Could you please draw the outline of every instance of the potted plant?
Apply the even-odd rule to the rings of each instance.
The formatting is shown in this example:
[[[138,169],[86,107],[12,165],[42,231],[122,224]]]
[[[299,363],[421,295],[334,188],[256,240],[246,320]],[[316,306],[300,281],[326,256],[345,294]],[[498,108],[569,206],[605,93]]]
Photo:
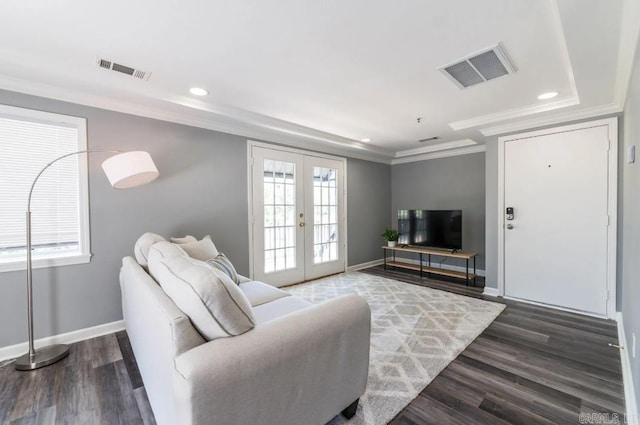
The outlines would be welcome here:
[[[386,228],[383,234],[381,235],[386,242],[387,240],[387,245],[390,247],[395,247],[397,241],[399,237],[399,234],[397,230],[390,228]]]

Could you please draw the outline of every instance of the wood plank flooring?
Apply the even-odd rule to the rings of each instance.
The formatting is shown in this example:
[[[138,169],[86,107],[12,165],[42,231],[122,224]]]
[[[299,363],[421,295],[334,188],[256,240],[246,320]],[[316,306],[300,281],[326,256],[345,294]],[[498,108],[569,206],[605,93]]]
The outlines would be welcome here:
[[[501,301],[508,305],[502,314],[410,404],[392,421],[391,425],[454,424],[468,425],[491,424],[580,424],[580,414],[602,413],[601,419],[613,419],[617,414],[620,423],[624,423],[624,402],[619,352],[606,344],[617,343],[617,330],[614,322],[508,301]],[[69,357],[54,365],[32,372],[16,372],[11,363],[0,367],[0,424],[9,425],[37,424],[107,424],[150,425],[155,423],[127,336],[124,331],[73,344]],[[404,271],[384,270],[379,266],[362,271],[482,299],[482,287],[466,287],[461,280],[432,280]],[[614,421],[590,423],[618,423]]]
[[[463,280],[436,281],[424,278],[415,273],[378,266],[361,271],[460,294],[505,303],[506,307],[499,317],[446,368],[392,421],[391,425],[440,424],[543,424],[624,423],[625,408],[619,351],[607,344],[617,344],[617,328],[615,322],[482,295],[483,282],[477,288],[466,287]]]
[[[30,372],[15,371],[12,362],[0,368],[0,423],[4,425],[94,424],[99,425],[124,424],[156,425],[130,345],[125,331],[79,342],[71,345],[69,356],[56,364]]]

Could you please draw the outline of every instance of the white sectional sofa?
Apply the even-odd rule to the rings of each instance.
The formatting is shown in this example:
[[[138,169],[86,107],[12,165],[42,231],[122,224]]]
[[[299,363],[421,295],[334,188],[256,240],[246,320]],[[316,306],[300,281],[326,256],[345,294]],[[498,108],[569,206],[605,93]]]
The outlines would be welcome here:
[[[195,326],[190,317],[174,303],[182,304],[187,301],[175,295],[170,280],[191,290],[202,284],[194,281],[210,274],[205,265],[182,254],[175,256],[167,241],[151,247],[149,272],[132,257],[124,257],[120,274],[123,310],[126,328],[156,421],[160,425],[216,424],[223,425],[323,425],[341,412],[348,418],[355,414],[359,397],[364,394],[369,366],[370,310],[366,302],[356,295],[343,296],[315,305],[264,283],[240,277],[240,283],[232,287],[220,285],[216,298],[230,296],[233,302],[223,299],[202,301],[213,305],[211,311],[228,308],[231,303],[236,312],[243,312],[235,327],[215,318],[211,325],[218,328],[205,329],[206,325]],[[211,339],[220,329],[235,334]],[[240,310],[246,301],[249,311]],[[147,256],[137,256],[144,264]],[[154,267],[154,248],[158,259]]]

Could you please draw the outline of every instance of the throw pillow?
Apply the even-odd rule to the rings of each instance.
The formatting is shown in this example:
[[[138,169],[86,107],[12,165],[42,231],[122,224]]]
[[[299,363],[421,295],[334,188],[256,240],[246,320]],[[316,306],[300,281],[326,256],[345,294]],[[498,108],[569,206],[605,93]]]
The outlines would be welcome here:
[[[179,244],[183,244],[193,242],[197,242],[197,240],[194,236],[190,235],[187,235],[183,237],[171,237],[170,240],[172,243]]]
[[[224,253],[219,253],[217,256],[206,261],[210,265],[214,268],[221,271],[231,279],[234,283],[239,284],[239,278],[236,270],[233,265],[228,258]]]
[[[154,233],[148,232],[139,237],[134,246],[134,254],[137,261],[142,267],[146,269],[148,265],[148,257],[149,251],[152,245],[158,242],[165,241],[164,237]]]
[[[176,305],[188,316],[199,333],[208,340],[238,335],[246,332],[254,327],[256,323],[250,303],[239,287],[235,284],[225,275],[198,261],[188,257],[184,251],[177,245],[166,242],[161,242],[153,245],[149,253],[149,267],[150,273]]]
[[[198,241],[178,244],[190,257],[203,261],[205,261],[218,255],[218,251],[211,239],[207,234],[202,240]]]

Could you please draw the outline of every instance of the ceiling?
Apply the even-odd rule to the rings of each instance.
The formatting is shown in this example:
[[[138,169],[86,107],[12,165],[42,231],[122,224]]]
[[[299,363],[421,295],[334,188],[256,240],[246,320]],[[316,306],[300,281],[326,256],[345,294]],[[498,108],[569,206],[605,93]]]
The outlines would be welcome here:
[[[0,1],[0,88],[243,135],[253,138],[335,152],[390,163],[484,150],[486,136],[574,119],[622,111],[640,26],[639,0],[464,0],[450,1],[406,0],[395,2],[376,0],[280,0],[276,1],[160,0],[85,2],[66,0]],[[452,83],[438,68],[499,43],[505,50],[518,72],[463,89]],[[97,67],[97,58],[105,58],[152,74],[147,81]],[[199,98],[188,93],[190,87],[203,87],[210,93]],[[547,91],[558,91],[558,97],[540,102],[537,96]],[[431,143],[417,142],[436,135],[439,139]]]

